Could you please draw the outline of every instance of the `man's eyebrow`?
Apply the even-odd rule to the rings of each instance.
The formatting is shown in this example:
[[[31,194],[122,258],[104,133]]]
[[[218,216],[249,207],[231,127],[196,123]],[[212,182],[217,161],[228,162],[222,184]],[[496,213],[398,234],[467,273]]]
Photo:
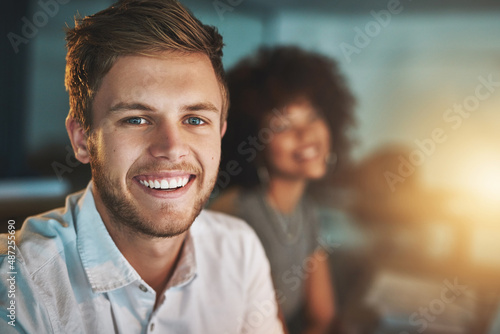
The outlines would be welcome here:
[[[181,109],[185,112],[202,111],[209,111],[217,113],[220,113],[220,111],[215,105],[210,102],[200,102],[202,103],[197,103],[185,106]]]
[[[121,102],[112,106],[108,111],[112,113],[116,113],[122,111],[138,110],[145,111],[155,111],[154,108],[142,103],[131,103]],[[190,112],[199,111],[209,111],[211,112],[220,113],[220,111],[215,105],[210,102],[202,102],[193,104],[186,105],[181,107],[182,112],[186,113]]]
[[[123,111],[136,110],[149,111],[153,111],[155,110],[151,107],[141,103],[131,103],[121,102],[112,106],[109,110],[109,112],[113,113]]]

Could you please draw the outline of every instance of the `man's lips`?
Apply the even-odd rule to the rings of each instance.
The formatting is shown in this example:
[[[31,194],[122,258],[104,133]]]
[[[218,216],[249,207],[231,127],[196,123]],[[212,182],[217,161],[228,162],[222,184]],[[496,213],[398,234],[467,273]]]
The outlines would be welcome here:
[[[172,175],[140,175],[135,177],[139,183],[145,187],[156,190],[173,190],[177,189],[182,188],[192,180],[196,177],[192,174],[182,173],[183,174],[176,173]]]

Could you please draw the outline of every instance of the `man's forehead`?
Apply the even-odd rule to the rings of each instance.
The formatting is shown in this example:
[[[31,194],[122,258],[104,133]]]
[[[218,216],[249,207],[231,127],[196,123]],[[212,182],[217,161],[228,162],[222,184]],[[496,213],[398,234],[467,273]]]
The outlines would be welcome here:
[[[143,54],[133,54],[121,55],[117,57],[107,74],[112,71],[122,70],[125,66],[124,72],[128,73],[140,70],[149,74],[152,76],[158,74],[172,72],[179,68],[178,64],[187,64],[189,68],[198,67],[205,67],[207,75],[210,71],[216,80],[215,72],[208,56],[202,53],[186,53],[167,51],[162,52]]]
[[[96,94],[94,102],[101,104],[104,102],[107,108],[123,109],[124,104],[127,108],[133,105],[151,105],[163,99],[179,100],[182,96],[187,100],[182,103],[189,105],[212,105],[222,114],[223,100],[221,88],[209,59],[206,55],[199,53],[178,53],[167,52],[157,54],[153,57],[148,55],[130,55],[120,56],[110,70],[105,76]]]

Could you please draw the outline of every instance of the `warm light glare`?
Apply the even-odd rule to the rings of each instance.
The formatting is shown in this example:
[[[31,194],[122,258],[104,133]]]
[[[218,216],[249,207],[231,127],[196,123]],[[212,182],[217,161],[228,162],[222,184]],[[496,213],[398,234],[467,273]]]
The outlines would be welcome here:
[[[461,172],[463,176],[462,183],[466,191],[471,191],[471,195],[480,197],[480,198],[489,202],[500,202],[500,158],[498,152],[491,152],[489,154],[485,153],[476,155],[462,165]]]
[[[459,141],[453,146],[459,149],[455,151],[451,149],[437,162],[434,181],[445,189],[452,190],[454,194],[449,207],[452,213],[466,219],[470,219],[477,225],[492,224],[496,226],[500,218],[500,150],[496,149],[492,143],[477,142],[470,139],[466,141]]]

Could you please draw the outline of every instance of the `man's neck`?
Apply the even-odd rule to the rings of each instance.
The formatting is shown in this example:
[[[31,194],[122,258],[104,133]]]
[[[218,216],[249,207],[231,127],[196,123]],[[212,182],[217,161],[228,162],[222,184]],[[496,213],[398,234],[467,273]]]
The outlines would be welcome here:
[[[96,205],[99,212],[108,232],[119,250],[126,259],[146,283],[152,287],[157,293],[157,301],[159,295],[163,292],[173,273],[181,253],[184,240],[188,231],[173,237],[165,238],[156,238],[149,236],[137,231],[133,231],[127,226],[114,221],[108,214],[106,209],[102,207],[96,201]]]
[[[182,250],[184,240],[187,232],[177,236],[169,238],[153,238],[144,236],[138,232],[133,237],[130,233],[119,231],[112,231],[113,227],[109,227],[106,225],[111,236],[119,250],[146,283],[152,287],[156,292],[158,297],[163,292],[169,281],[174,271]]]

